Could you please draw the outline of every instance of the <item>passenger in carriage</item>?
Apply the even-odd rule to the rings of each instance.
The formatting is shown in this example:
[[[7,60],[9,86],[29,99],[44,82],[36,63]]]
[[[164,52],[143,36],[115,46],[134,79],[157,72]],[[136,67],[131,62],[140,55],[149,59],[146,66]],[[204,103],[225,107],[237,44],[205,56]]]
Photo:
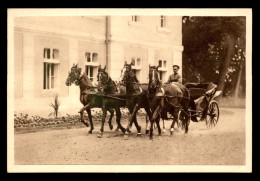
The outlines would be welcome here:
[[[192,76],[191,75],[190,82],[199,83],[203,81],[200,74],[197,69],[195,69]]]
[[[180,74],[178,74],[179,66],[177,65],[173,65],[173,72],[175,72],[171,75],[169,77],[168,81],[165,83],[169,83],[176,82],[182,83],[182,78]]]

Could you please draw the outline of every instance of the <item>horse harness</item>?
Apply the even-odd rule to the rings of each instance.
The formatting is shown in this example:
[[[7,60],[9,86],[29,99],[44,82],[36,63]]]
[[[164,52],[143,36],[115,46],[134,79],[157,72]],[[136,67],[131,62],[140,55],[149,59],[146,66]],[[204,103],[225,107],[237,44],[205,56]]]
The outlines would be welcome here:
[[[163,87],[159,86],[159,88],[158,86],[159,90],[160,91],[156,92],[155,97],[164,97],[164,99],[167,103],[176,108],[180,110],[181,111],[182,111],[188,116],[190,116],[190,114],[184,110],[182,106],[179,106],[174,104],[170,102],[169,103],[169,98],[179,98],[179,96],[170,96],[165,94],[165,91]],[[186,99],[190,99],[187,97],[182,97],[182,98]]]

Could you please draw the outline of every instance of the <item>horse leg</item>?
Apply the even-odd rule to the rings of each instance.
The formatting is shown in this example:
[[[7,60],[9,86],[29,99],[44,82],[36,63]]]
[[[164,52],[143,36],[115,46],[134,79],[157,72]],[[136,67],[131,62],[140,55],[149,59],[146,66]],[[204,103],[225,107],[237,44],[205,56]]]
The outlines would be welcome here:
[[[160,125],[159,121],[160,123],[160,117],[159,115],[156,119],[156,123],[158,128],[158,134],[160,137],[161,134],[161,130]]]
[[[186,115],[184,116],[185,122],[185,133],[188,133],[188,128],[190,120],[190,115],[187,115],[188,111],[188,110],[183,110],[186,111],[182,113]]]
[[[89,126],[88,122],[85,122],[84,119],[84,115],[83,117],[84,110],[80,112],[78,113],[80,113],[81,121],[85,126],[86,124],[86,127],[90,127]]]
[[[92,134],[92,130],[94,129],[93,122],[92,118],[91,111],[90,109],[86,109],[86,110],[88,114],[88,116],[90,123],[91,129],[90,127],[89,133]]]
[[[141,129],[140,125],[139,128],[135,118],[136,114],[139,108],[137,103],[133,109],[129,107],[128,107],[130,114],[128,121],[128,122],[126,130],[126,134],[129,134],[130,132],[130,128],[132,124],[132,122],[134,122],[137,129],[137,130],[141,130]]]
[[[89,108],[90,104],[89,102],[88,104],[87,104],[82,108],[81,109],[79,112],[80,113],[82,113],[84,110]]]
[[[154,119],[151,119],[150,122],[150,138],[152,141],[153,137],[153,129]]]
[[[144,108],[148,116],[147,115],[146,117],[146,134],[150,133],[149,132],[150,126],[150,121],[152,118],[152,114],[149,108],[150,107],[146,107]],[[147,116],[149,118],[148,120],[147,118]]]
[[[151,118],[150,133],[150,139],[154,138],[153,137],[153,127],[154,121],[157,121],[157,119],[160,119],[160,114],[163,108],[163,105],[162,104],[158,106],[157,107],[153,112],[152,119]]]
[[[178,110],[175,109],[173,112],[173,120],[171,125],[171,129],[170,132],[172,136],[174,132],[174,128],[175,124],[178,120]]]
[[[117,108],[116,111],[116,121],[118,125],[118,126],[121,130],[124,134],[126,131],[124,127],[122,126],[120,122],[121,116],[120,108]]]
[[[110,117],[108,122],[109,124],[110,130],[112,130],[113,129],[112,120],[114,114],[114,110],[110,108],[108,110],[110,113]]]
[[[162,118],[163,122],[163,133],[166,133],[165,124],[165,120],[163,119]]]
[[[79,112],[81,117],[81,122],[87,126],[88,128],[89,126],[88,122],[85,122],[84,119],[84,115],[83,117],[84,110],[85,110],[89,109],[90,105],[90,103],[89,103],[83,107]]]
[[[133,110],[131,115],[133,116],[132,123],[133,121],[135,125],[137,130],[139,136],[141,133],[141,126],[139,126],[136,118],[137,111],[139,110],[139,106],[140,105],[136,104]],[[131,123],[130,124],[131,126]]]
[[[130,130],[132,127],[134,117],[133,116],[133,109],[129,107],[128,108],[130,115],[128,119],[128,121],[126,129],[126,134],[130,134],[132,132]]]
[[[102,137],[104,129],[104,125],[107,112],[107,109],[104,105],[102,108],[103,114],[101,127],[99,135],[96,137],[101,138]]]
[[[137,129],[137,133],[138,131],[137,135],[140,136],[141,134],[141,126],[139,126],[136,118],[136,113],[133,119],[133,121]]]
[[[172,136],[174,132],[175,121],[176,123],[176,118],[174,117],[172,122],[170,132]]]

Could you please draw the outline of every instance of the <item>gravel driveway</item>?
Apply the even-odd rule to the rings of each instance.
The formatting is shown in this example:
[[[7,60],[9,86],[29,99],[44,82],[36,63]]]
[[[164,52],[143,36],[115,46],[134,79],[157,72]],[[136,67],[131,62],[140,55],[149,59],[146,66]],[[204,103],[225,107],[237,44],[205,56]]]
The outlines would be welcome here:
[[[17,134],[14,135],[14,154],[15,164],[22,165],[49,165],[53,164],[70,165],[100,165],[151,165],[155,164],[166,165],[245,165],[245,109],[220,109],[220,117],[218,125],[213,129],[208,129],[204,122],[195,123],[191,121],[188,134],[184,134],[182,130],[176,129],[174,135],[171,136],[169,132],[171,121],[166,121],[167,132],[160,136],[157,135],[157,130],[153,131],[155,135],[153,140],[149,140],[148,135],[145,135],[145,124],[144,117],[139,117],[138,121],[142,127],[142,136],[138,138],[134,125],[131,136],[125,141],[121,132],[110,131],[107,122],[105,125],[105,130],[103,138],[97,138],[98,133],[101,126],[97,120],[93,134],[88,134],[89,128],[78,128],[58,130],[50,130],[31,133]],[[121,120],[123,126],[126,126],[126,120]],[[115,118],[113,118],[114,128],[116,125]]]

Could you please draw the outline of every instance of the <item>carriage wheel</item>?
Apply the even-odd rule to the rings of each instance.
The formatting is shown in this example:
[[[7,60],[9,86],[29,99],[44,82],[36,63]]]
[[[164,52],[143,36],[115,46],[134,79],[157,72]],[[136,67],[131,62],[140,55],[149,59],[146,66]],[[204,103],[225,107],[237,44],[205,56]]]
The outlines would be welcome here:
[[[209,105],[207,112],[206,119],[206,125],[210,128],[215,127],[218,121],[219,117],[219,108],[218,103],[214,100],[212,100]]]

